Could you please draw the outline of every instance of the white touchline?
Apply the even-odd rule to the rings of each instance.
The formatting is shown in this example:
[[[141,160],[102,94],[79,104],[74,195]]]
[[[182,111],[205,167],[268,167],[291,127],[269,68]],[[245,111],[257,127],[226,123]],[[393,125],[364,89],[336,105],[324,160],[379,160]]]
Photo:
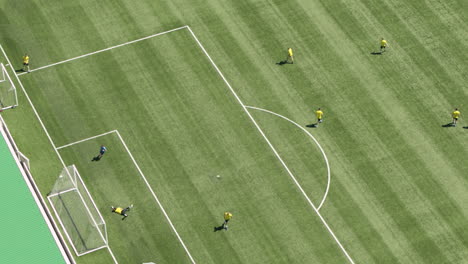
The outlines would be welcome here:
[[[158,33],[148,36],[116,45],[111,47],[96,51],[92,52],[79,56],[65,60],[40,67],[30,70],[30,72],[29,73],[48,68],[57,65],[65,63],[71,61],[86,57],[106,51],[107,51],[124,46],[138,42],[158,36],[162,35],[176,31],[187,28],[189,26],[183,26],[181,27],[175,28],[170,30]],[[26,74],[28,74],[28,72],[23,72],[16,75],[20,76]]]
[[[316,144],[320,150],[322,154],[326,164],[327,170],[327,186],[323,197],[321,201],[321,202],[317,208],[317,210],[320,210],[325,201],[330,188],[331,176],[329,162],[327,157],[323,149],[319,143],[313,135],[303,127],[290,119],[274,112],[264,109],[256,107],[250,106],[246,106],[244,107],[248,108],[261,111],[272,114],[279,117],[284,119],[290,122],[305,132]]]
[[[71,146],[77,144],[90,140],[106,135],[111,133],[115,133],[116,131],[117,130],[114,130],[110,131],[94,136],[84,139],[74,142],[61,146],[56,148],[57,150]]]
[[[187,28],[201,49],[207,57],[222,79],[243,109],[262,136],[270,147],[280,162],[286,170],[310,205],[314,210],[319,217],[326,228],[332,236],[343,252],[347,258],[350,263],[354,264],[354,262],[344,247],[338,239],[325,220],[316,207],[312,202],[305,192],[301,187],[290,170],[287,166],[263,131],[258,124],[235,91],[227,80],[214,62],[206,50],[188,25]]]
[[[7,60],[9,65],[22,89],[22,90],[32,109],[41,126],[45,133],[57,156],[62,164],[63,168],[66,168],[65,162],[56,148],[55,144],[52,139],[46,128],[35,107],[30,98],[17,74],[12,66],[11,62],[9,59],[2,46],[0,44],[0,48],[2,52]],[[108,244],[107,248],[115,264],[119,264],[116,258],[109,245]]]

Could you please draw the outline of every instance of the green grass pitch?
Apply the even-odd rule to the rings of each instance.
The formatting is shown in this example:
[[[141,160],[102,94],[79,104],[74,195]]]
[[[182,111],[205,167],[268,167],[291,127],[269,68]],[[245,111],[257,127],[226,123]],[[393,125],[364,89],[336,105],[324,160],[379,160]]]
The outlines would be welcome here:
[[[319,214],[314,210],[247,113],[251,115],[313,204],[318,206],[323,199],[328,183],[326,164],[319,148],[307,134],[293,124],[277,116],[250,108],[245,110],[187,28],[18,76],[57,148],[113,130],[117,131],[62,148],[58,152],[67,165],[76,165],[107,224],[110,247],[119,263],[192,263],[152,192],[156,195],[196,263],[372,263],[468,263],[468,179],[466,114],[468,57],[465,51],[468,45],[468,10],[465,1],[416,0],[412,1],[326,0],[154,1],[91,1],[87,0],[67,1],[0,1],[1,27],[0,41],[16,70],[21,68],[21,56],[26,52],[31,56],[31,70],[37,68],[185,25],[189,25],[244,105],[265,109],[289,118],[309,131],[319,142],[328,158],[331,171],[330,188]],[[2,112],[20,148],[31,159],[32,173],[45,197],[63,167],[19,84],[15,83],[18,88],[19,108]],[[107,249],[76,258],[77,263],[114,263]],[[134,203],[134,207],[125,221],[110,212],[110,205],[125,206]],[[234,214],[228,231],[213,231],[223,222],[222,213],[227,210]],[[313,111],[320,106],[325,111],[324,122],[317,128],[305,127],[315,122]],[[450,112],[459,107],[462,115],[457,127],[441,127],[451,121]],[[278,65],[285,57],[288,46],[294,49],[295,64]],[[389,49],[382,55],[371,55],[378,50],[381,36],[389,42]],[[109,149],[101,161],[92,162],[102,143]],[[322,221],[321,215],[349,255],[345,254]]]

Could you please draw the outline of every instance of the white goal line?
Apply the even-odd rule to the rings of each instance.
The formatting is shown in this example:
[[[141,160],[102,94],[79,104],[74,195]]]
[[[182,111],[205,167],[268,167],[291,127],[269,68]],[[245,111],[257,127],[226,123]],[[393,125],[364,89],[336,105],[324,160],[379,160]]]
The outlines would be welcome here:
[[[181,27],[180,27],[169,30],[144,37],[134,40],[130,41],[110,47],[96,51],[92,52],[82,55],[65,60],[47,65],[30,70],[29,73],[48,68],[54,66],[68,62],[86,57],[96,54],[114,49],[145,40],[176,31],[187,28],[188,26],[186,25]],[[23,75],[28,73],[29,72],[23,72],[16,75],[20,76]]]

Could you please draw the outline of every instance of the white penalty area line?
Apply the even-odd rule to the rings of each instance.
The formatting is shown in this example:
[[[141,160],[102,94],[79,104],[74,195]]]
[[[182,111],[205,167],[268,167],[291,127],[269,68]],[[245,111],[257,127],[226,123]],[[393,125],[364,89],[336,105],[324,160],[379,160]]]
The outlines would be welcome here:
[[[62,157],[56,148],[56,146],[48,131],[43,122],[39,114],[22,83],[13,67],[11,62],[8,57],[2,46],[0,44],[0,49],[4,55],[10,67],[24,94],[34,113],[37,119],[46,135],[48,139],[63,167],[64,168],[66,169],[67,167]],[[112,258],[115,264],[119,264],[110,246],[108,245],[107,247],[108,251]],[[68,174],[69,174],[68,170],[66,170]],[[56,218],[60,221],[58,217]],[[70,251],[68,247],[67,249],[69,251]],[[48,207],[47,210],[49,210]],[[56,216],[58,216],[57,213]],[[74,258],[73,261],[75,261]]]
[[[70,143],[57,148],[55,149],[57,150],[61,149],[91,140],[100,137],[113,133],[117,133],[116,134],[121,142],[136,168],[156,202],[164,215],[171,228],[172,229],[189,258],[192,264],[197,264],[188,249],[175,227],[169,216],[163,206],[141,169],[136,160],[129,149],[123,138],[120,134],[118,130],[113,130],[94,136],[90,137]]]
[[[323,217],[317,208],[310,199],[300,185],[292,173],[275,148],[272,144],[256,121],[251,114],[246,106],[242,101],[225,77],[206,50],[188,25],[187,28],[201,49],[224,82],[243,109],[254,125],[260,133],[267,143],[273,152],[285,169],[307,201],[319,217],[323,224],[339,246],[342,251],[350,263],[354,264],[353,260],[339,240],[336,236]]]
[[[324,203],[327,197],[329,191],[331,180],[331,172],[329,162],[324,150],[323,149],[316,138],[308,131],[303,127],[290,119],[286,117],[271,111],[264,109],[256,107],[250,106],[244,106],[247,108],[262,111],[267,113],[272,114],[288,121],[303,131],[313,140],[320,150],[325,161],[327,169],[327,184],[325,192],[323,197],[318,207],[317,206],[317,210],[320,210]]]
[[[87,57],[96,54],[107,51],[124,46],[135,43],[152,38],[162,35],[170,33],[176,31],[187,28],[189,26],[186,26],[188,25],[176,28],[144,37],[134,40],[130,41],[110,47],[96,51],[92,52],[82,55],[65,60],[47,65],[38,68],[32,69],[29,73],[48,68],[54,66],[58,65],[75,60]],[[26,74],[28,74],[28,72],[23,72],[16,75],[20,76]]]

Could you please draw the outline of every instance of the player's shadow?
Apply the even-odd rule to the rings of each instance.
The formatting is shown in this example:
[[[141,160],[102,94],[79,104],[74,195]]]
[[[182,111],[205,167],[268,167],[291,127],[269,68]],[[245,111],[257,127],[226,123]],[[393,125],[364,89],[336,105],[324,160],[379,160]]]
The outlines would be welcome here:
[[[468,126],[466,126],[462,128],[467,129],[468,129]]]
[[[311,128],[317,128],[317,124],[315,122],[314,124],[310,124],[306,125],[306,127]]]
[[[17,73],[20,72],[24,72],[24,70],[22,69],[18,69],[14,71]]]
[[[93,157],[94,158],[90,161],[100,161],[101,158],[98,156],[97,156]]]
[[[276,64],[281,66],[288,63],[286,62],[288,61],[279,61],[281,62],[277,62]]]
[[[220,231],[224,229],[224,225],[223,224],[217,227],[214,227],[214,232]]]
[[[382,52],[374,52],[376,51],[369,53],[372,55],[381,55],[384,53]]]
[[[452,123],[450,123],[442,125],[442,127],[454,127],[456,126]]]

